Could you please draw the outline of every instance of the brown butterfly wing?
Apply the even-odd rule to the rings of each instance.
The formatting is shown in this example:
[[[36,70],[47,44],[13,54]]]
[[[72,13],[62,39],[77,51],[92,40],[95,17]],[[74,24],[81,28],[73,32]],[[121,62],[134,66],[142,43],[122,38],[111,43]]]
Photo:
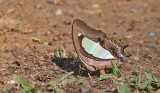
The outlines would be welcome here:
[[[78,19],[74,20],[72,27],[72,37],[75,48],[78,53],[79,51],[77,50],[80,50],[80,41],[78,39],[78,35],[79,33],[83,33],[85,35],[90,36],[96,38],[101,38],[99,39],[104,40],[106,38],[106,34],[99,30],[95,30],[91,28],[85,23],[82,21]]]
[[[81,41],[78,37],[78,34],[81,33],[85,36],[90,37],[92,37],[96,39],[101,39],[99,40],[104,42],[104,44],[102,46],[107,49],[107,48],[109,49],[110,47],[114,49],[116,53],[118,53],[117,55],[121,57],[121,56],[124,57],[122,56],[120,51],[121,51],[120,47],[115,44],[110,40],[107,40],[107,37],[105,33],[99,30],[92,29],[92,28],[87,25],[87,24],[82,21],[78,19],[77,19],[75,20],[74,21],[72,27],[72,37],[74,45],[74,46],[79,57],[81,61],[85,64],[86,68],[90,70],[91,71],[102,70],[100,69],[110,68],[111,66],[111,62],[115,63],[115,64],[120,62],[122,60],[118,57],[117,57],[114,59],[109,59],[103,60],[96,58],[92,57],[91,55],[87,54],[81,46]]]

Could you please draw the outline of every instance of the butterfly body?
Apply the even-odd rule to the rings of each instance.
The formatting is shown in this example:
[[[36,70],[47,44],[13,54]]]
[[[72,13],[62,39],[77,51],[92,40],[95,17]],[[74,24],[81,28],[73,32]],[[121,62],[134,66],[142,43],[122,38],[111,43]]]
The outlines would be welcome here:
[[[97,30],[93,29],[87,25],[87,24],[82,21],[78,19],[75,19],[72,26],[72,37],[75,49],[79,57],[79,58],[83,63],[86,67],[88,69],[91,71],[102,70],[106,69],[111,67],[111,62],[113,62],[115,64],[122,64],[126,59],[126,57],[122,55],[123,50],[122,50],[121,46],[117,45],[116,43],[109,39],[108,39],[106,34],[100,30]]]

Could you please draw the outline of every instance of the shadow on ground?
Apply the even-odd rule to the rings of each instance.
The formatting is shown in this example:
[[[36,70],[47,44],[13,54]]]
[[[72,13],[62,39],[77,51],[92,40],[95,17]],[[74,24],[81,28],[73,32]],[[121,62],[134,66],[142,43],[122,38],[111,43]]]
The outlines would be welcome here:
[[[68,72],[74,71],[73,72],[75,73],[72,75],[79,75],[87,77],[89,76],[88,73],[92,76],[99,76],[99,72],[98,71],[92,72],[87,70],[83,64],[82,62],[75,62],[77,61],[73,58],[53,58],[51,59],[52,61],[53,62],[62,69]]]

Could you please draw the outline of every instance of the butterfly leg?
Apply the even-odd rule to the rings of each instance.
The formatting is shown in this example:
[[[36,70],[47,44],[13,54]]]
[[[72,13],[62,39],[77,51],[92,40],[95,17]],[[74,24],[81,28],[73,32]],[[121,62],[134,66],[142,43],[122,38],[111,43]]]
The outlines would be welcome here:
[[[106,74],[105,70],[100,70],[99,73],[100,71],[100,75]]]
[[[83,73],[83,69],[84,71],[83,66],[82,68],[80,64],[78,65],[79,67],[79,75],[82,75]]]

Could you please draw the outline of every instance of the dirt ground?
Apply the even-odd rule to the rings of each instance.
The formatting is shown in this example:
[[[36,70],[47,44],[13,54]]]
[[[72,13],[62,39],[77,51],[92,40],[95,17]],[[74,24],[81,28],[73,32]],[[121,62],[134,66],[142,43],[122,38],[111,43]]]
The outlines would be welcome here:
[[[144,70],[152,72],[155,77],[160,80],[160,14],[160,0],[53,0],[54,2],[51,0],[0,0],[0,78],[0,93],[5,89],[8,89],[11,93],[15,93],[18,89],[15,85],[13,81],[16,75],[22,76],[26,80],[36,88],[41,90],[44,93],[48,93],[50,92],[47,88],[49,81],[56,81],[58,78],[58,76],[62,76],[71,71],[76,73],[72,76],[78,78],[85,77],[89,79],[91,78],[87,75],[78,75],[78,66],[70,63],[76,60],[68,57],[64,52],[69,51],[75,55],[76,55],[73,45],[71,35],[71,29],[72,23],[74,19],[80,19],[86,22],[90,26],[95,29],[99,29],[106,33],[108,37],[113,38],[122,45],[130,45],[126,50],[125,48],[125,53],[133,55],[128,58],[128,62],[123,65],[120,69],[125,75],[136,75],[141,74],[142,78],[141,77],[142,81],[145,81]],[[93,93],[99,92],[107,87],[110,83],[104,80],[103,82],[99,82],[98,85],[94,86],[92,81],[87,80],[83,87],[88,87],[92,89]],[[83,92],[79,89],[79,85],[73,83],[63,88],[64,93],[79,93]],[[54,54],[56,51],[59,43],[63,44],[62,45],[64,59],[55,59]],[[99,74],[89,72],[94,80],[99,79]]]

